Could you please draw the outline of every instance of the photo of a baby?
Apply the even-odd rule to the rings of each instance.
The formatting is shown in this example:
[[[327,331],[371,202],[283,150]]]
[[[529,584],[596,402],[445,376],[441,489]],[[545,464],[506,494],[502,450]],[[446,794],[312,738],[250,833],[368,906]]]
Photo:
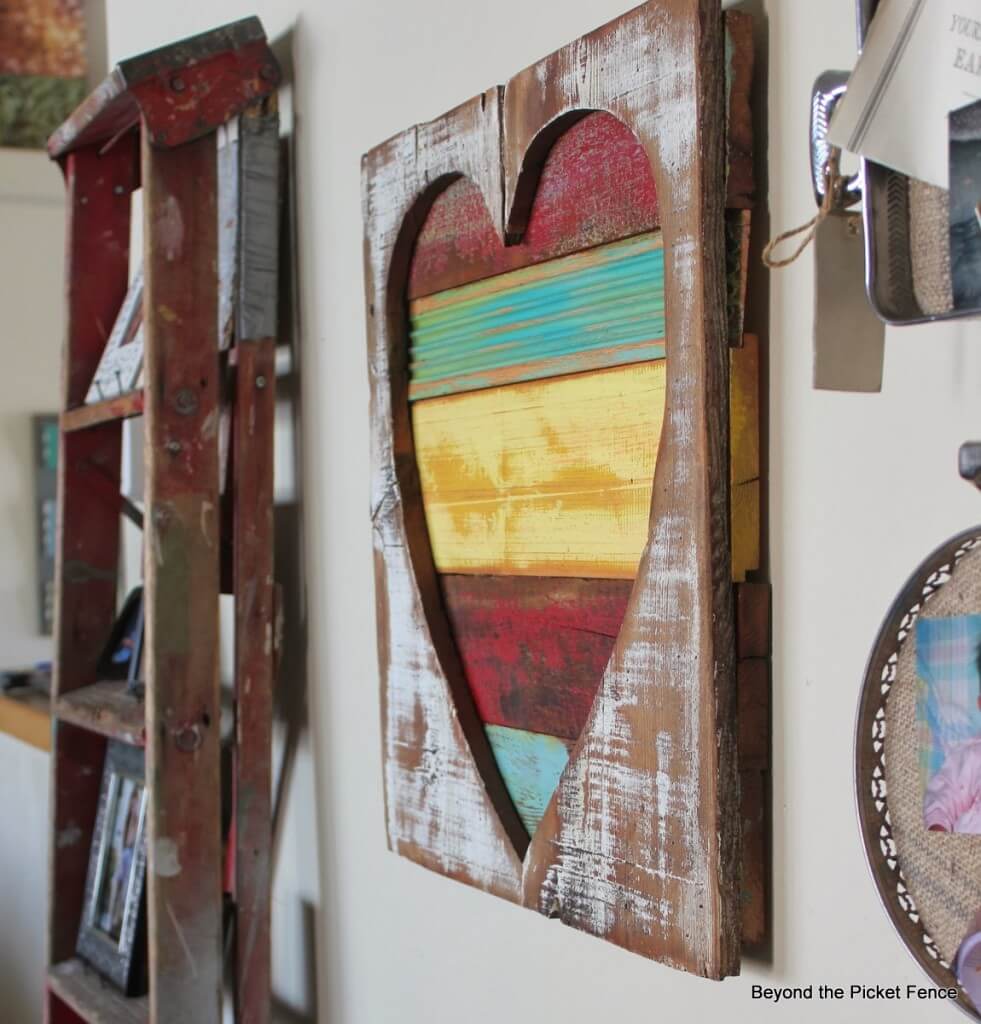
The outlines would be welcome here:
[[[924,787],[923,821],[929,831],[981,835],[981,614],[937,619],[918,618],[916,625],[917,672],[920,688],[917,710],[920,741],[920,761]]]

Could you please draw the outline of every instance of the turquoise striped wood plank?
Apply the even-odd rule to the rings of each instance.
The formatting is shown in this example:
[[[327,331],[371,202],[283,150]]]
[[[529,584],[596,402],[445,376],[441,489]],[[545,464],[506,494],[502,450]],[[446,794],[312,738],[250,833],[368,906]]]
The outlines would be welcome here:
[[[657,359],[664,357],[664,265],[660,231],[512,272],[417,300],[410,304],[410,400],[415,400]]]
[[[571,743],[555,737],[497,725],[486,725],[485,731],[506,788],[529,835],[533,835],[555,790],[568,759]]]

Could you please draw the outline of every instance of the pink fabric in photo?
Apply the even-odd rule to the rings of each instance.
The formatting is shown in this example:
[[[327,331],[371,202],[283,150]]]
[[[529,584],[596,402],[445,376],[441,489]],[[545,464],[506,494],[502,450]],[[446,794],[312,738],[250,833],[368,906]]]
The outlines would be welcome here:
[[[950,749],[941,768],[930,781],[926,789],[924,805],[924,816],[927,827],[939,826],[948,832],[981,835],[981,738],[957,745]]]

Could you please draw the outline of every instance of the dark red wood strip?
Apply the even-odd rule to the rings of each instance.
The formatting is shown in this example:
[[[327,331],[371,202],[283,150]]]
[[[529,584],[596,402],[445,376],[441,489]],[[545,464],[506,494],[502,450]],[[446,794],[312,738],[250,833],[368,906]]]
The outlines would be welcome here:
[[[577,739],[585,723],[625,613],[633,582],[621,580],[449,575],[440,578],[446,610],[480,719],[486,724],[506,726],[571,740]]]
[[[769,659],[771,651],[770,628],[770,601],[771,589],[768,583],[743,582],[735,584],[735,606],[737,641],[737,659]]]
[[[53,727],[53,797],[51,835],[50,892],[52,896],[49,912],[49,963],[56,963],[74,956],[83,905],[87,869],[101,781],[106,739],[96,733],[55,720]]]
[[[270,929],[272,778],[271,730],[273,714],[273,442],[275,411],[275,339],[240,344],[234,416],[234,537],[236,744],[235,753],[235,804],[236,996],[237,1019],[243,1024],[261,1024],[269,1020],[271,953]]]

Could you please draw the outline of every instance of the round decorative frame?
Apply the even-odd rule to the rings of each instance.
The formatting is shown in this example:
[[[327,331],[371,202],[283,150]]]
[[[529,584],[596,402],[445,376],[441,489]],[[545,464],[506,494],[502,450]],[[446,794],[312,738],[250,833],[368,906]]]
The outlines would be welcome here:
[[[900,651],[924,606],[952,578],[960,559],[981,545],[981,525],[957,535],[933,552],[913,573],[893,603],[878,634],[866,670],[858,710],[855,739],[856,802],[865,851],[872,876],[885,909],[911,955],[940,988],[959,987],[957,1006],[972,1019],[981,1020],[981,1014],[960,989],[950,964],[943,957],[921,919],[914,897],[907,887],[901,865],[901,852],[896,845],[889,811],[885,764],[886,732],[886,707],[897,672]]]

